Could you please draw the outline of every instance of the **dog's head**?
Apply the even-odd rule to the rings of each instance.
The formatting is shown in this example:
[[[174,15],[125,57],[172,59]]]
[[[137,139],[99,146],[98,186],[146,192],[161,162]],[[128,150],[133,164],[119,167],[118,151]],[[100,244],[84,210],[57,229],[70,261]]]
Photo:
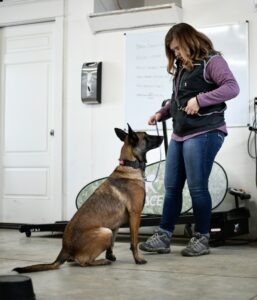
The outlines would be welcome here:
[[[134,157],[138,160],[144,162],[146,162],[146,153],[150,150],[156,148],[160,146],[163,140],[163,137],[161,136],[150,135],[145,132],[134,132],[128,123],[128,133],[119,128],[115,128],[116,135],[118,136],[120,140],[124,142],[124,146],[128,148],[128,150],[131,149],[131,151]]]

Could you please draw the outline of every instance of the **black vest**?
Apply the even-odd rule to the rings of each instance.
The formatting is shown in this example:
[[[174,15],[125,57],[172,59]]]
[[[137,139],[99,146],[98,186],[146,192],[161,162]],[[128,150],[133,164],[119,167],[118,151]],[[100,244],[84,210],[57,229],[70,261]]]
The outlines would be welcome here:
[[[197,61],[193,62],[194,68],[190,71],[178,66],[177,72],[173,81],[173,92],[171,102],[171,114],[173,122],[173,132],[179,136],[183,137],[184,136],[207,130],[215,129],[225,124],[224,115],[224,111],[226,108],[225,102],[201,108],[200,109],[197,115],[188,115],[182,110],[190,99],[200,94],[216,89],[218,87],[213,83],[207,82],[204,77],[205,67],[207,62],[203,60],[204,61]]]

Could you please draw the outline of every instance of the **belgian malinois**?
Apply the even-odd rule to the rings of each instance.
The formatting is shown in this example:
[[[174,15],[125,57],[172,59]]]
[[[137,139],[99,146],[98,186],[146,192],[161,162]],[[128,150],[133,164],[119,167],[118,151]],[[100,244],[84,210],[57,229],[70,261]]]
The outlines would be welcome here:
[[[115,128],[116,135],[124,142],[120,154],[119,165],[113,172],[96,190],[79,209],[67,225],[63,235],[62,248],[58,256],[54,262],[49,264],[40,264],[19,268],[13,270],[22,273],[59,269],[60,265],[67,261],[77,262],[81,266],[89,266],[106,265],[117,259],[112,252],[117,231],[122,224],[129,222],[130,226],[131,245],[131,249],[136,264],[143,264],[147,261],[138,255],[138,234],[141,218],[141,213],[144,205],[145,193],[144,171],[146,162],[146,153],[150,150],[158,147],[162,144],[163,137],[150,135],[144,132],[134,132],[128,124],[128,133],[120,129]],[[106,250],[105,259],[95,259],[104,251]]]

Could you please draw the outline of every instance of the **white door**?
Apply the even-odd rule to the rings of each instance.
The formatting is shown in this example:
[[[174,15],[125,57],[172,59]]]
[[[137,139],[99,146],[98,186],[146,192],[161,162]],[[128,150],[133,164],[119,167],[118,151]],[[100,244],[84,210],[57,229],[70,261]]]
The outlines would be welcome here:
[[[0,222],[23,223],[43,223],[61,220],[62,215],[61,194],[61,138],[55,136],[60,134],[60,130],[56,132],[56,127],[61,119],[61,108],[57,101],[56,96],[60,94],[55,84],[57,71],[55,36],[55,22],[49,22],[27,25],[13,26],[0,29],[1,68],[0,103],[1,112],[0,135],[0,155],[0,193],[1,197],[0,202]]]

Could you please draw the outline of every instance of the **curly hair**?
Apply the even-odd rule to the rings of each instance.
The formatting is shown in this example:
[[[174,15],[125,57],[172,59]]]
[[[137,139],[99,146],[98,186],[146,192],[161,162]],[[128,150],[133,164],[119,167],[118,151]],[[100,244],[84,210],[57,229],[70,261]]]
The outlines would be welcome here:
[[[204,34],[198,31],[190,25],[185,23],[179,23],[170,28],[165,37],[165,50],[168,61],[167,70],[169,74],[175,74],[176,69],[175,62],[176,59],[174,51],[170,50],[170,45],[174,38],[178,42],[180,49],[180,54],[183,61],[183,65],[186,69],[191,70],[193,69],[193,61],[207,59],[210,54],[222,54],[214,49],[212,41]]]

